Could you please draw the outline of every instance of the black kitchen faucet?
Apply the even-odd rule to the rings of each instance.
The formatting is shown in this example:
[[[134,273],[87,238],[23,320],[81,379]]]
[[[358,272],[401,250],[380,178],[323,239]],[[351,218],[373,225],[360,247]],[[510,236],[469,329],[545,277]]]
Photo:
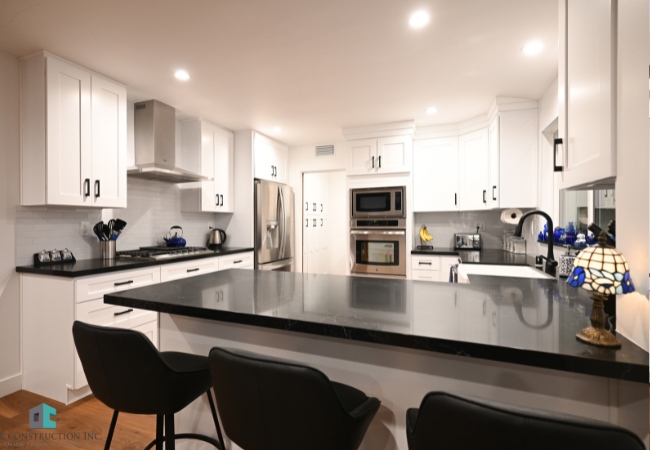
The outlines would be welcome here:
[[[534,215],[541,215],[548,221],[548,248],[546,257],[540,256],[545,259],[545,272],[550,275],[555,276],[558,262],[554,260],[553,245],[554,245],[553,236],[554,227],[553,226],[553,222],[550,216],[542,210],[533,210],[523,214],[518,223],[514,232],[514,236],[521,237],[522,233],[523,224],[528,217]]]

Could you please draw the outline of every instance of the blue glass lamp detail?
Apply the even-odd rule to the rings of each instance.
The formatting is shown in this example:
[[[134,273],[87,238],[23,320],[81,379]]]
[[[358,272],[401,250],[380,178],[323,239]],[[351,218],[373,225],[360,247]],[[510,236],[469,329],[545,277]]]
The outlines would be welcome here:
[[[567,280],[568,285],[579,287],[592,292],[591,297],[594,302],[591,317],[591,326],[580,331],[576,336],[579,340],[595,345],[618,348],[622,344],[609,331],[605,330],[604,302],[608,295],[623,294],[634,292],[634,286],[630,276],[629,266],[623,255],[615,248],[606,245],[606,235],[603,231],[598,239],[598,245],[589,247],[581,251],[574,261],[573,268]]]

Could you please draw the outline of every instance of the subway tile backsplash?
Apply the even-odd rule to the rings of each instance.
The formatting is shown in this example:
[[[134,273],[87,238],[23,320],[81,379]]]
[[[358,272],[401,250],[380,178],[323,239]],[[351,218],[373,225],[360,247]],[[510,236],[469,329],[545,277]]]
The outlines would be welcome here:
[[[126,221],[127,225],[117,241],[117,250],[127,250],[143,246],[164,245],[162,238],[174,224],[181,226],[188,246],[205,246],[207,239],[210,225],[227,230],[232,214],[200,213],[181,212],[181,203],[180,188],[174,184],[157,181],[128,178],[128,205],[126,209],[77,209],[66,207],[16,207],[16,265],[28,265],[33,263],[33,254],[45,249],[50,250],[67,248],[71,250],[77,259],[99,258],[98,239],[94,236],[81,236],[81,222],[86,221],[93,225],[101,220],[106,222],[112,218],[120,218]]]

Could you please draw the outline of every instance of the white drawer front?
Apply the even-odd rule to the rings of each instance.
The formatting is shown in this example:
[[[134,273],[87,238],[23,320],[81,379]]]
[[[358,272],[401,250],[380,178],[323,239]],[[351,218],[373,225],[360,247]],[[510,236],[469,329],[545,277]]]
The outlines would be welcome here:
[[[413,255],[411,261],[412,262],[411,267],[412,271],[423,270],[429,270],[438,271],[440,268],[440,258],[437,256],[427,256]]]
[[[224,270],[234,268],[251,268],[254,264],[254,257],[253,252],[248,252],[246,253],[240,253],[232,255],[224,256],[220,257],[219,262],[219,270]]]
[[[216,258],[207,258],[171,264],[163,265],[160,267],[161,275],[161,282],[170,281],[199,275],[217,271],[219,258],[215,257]]]
[[[418,270],[414,270],[412,273],[412,280],[432,281],[439,282],[439,271]]]
[[[76,303],[102,298],[106,294],[148,285],[160,282],[160,267],[154,267],[110,274],[82,278],[76,281]]]

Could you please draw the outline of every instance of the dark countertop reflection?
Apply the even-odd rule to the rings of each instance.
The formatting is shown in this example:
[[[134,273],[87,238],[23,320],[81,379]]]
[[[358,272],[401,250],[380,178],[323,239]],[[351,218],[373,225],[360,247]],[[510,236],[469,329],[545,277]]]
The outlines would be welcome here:
[[[618,336],[623,343],[622,349],[616,350],[592,346],[578,341],[574,334],[589,324],[591,301],[584,290],[573,288],[561,281],[540,279],[470,276],[471,285],[390,279],[234,269],[125,291],[104,296],[107,303],[193,317],[380,344],[505,362],[647,383],[648,379],[648,353],[623,337]]]

